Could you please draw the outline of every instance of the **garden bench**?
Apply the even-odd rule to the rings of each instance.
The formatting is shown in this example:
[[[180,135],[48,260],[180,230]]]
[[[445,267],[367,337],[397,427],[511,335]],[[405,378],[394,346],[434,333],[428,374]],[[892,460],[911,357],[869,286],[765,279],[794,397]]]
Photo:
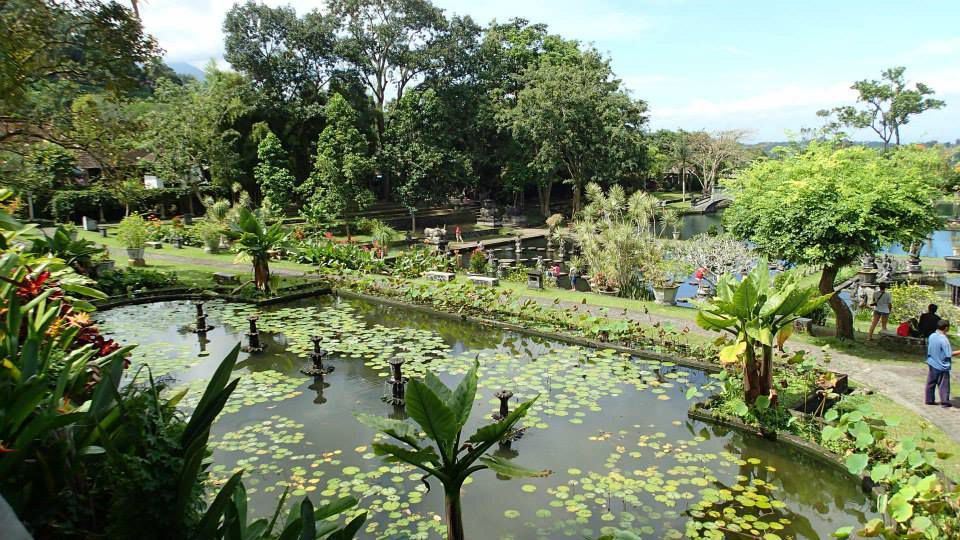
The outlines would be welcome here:
[[[222,272],[218,272],[213,274],[213,279],[215,283],[222,284],[232,284],[239,283],[239,279],[236,275]]]
[[[436,271],[428,271],[423,274],[425,278],[433,281],[448,282],[453,281],[455,277],[455,273]]]
[[[146,246],[151,248],[158,249],[162,249],[162,242],[156,241],[151,241],[145,243]]]
[[[474,284],[492,287],[496,287],[499,283],[499,279],[491,277],[483,276],[467,276]]]

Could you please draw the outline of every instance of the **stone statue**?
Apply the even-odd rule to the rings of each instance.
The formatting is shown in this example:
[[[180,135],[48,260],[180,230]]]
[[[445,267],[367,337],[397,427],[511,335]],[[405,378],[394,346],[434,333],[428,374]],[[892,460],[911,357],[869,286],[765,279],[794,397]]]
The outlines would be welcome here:
[[[892,258],[888,255],[884,255],[878,267],[877,282],[886,282],[888,283],[893,281],[895,270],[895,266]]]
[[[441,228],[424,228],[425,241],[432,244],[439,244],[445,241],[447,232],[445,226]]]

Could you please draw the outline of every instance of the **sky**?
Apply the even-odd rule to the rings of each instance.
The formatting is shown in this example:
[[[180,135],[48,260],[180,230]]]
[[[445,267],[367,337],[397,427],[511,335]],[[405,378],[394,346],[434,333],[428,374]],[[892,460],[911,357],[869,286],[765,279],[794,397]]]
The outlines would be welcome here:
[[[651,128],[706,130],[747,129],[750,142],[783,140],[805,127],[820,127],[817,110],[855,102],[856,94],[849,87],[855,80],[879,78],[883,68],[905,65],[907,80],[928,83],[948,107],[920,115],[901,131],[905,142],[960,139],[960,2],[939,0],[907,1],[875,0],[764,0],[432,0],[449,14],[471,15],[479,24],[518,17],[549,25],[550,31],[593,46],[610,58],[615,72],[634,97],[649,102]],[[212,58],[224,67],[222,21],[233,0],[148,0],[140,7],[146,30],[157,38],[169,62],[183,62],[201,68]],[[323,0],[266,0],[269,5],[291,5],[300,13],[323,6]],[[868,130],[853,133],[855,139],[876,140],[876,135]]]

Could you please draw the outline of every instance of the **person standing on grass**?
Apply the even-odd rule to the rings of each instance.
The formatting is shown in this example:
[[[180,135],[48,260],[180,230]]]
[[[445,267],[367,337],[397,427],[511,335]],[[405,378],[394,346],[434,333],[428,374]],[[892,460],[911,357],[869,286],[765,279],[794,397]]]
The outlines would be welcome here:
[[[887,283],[881,282],[878,290],[873,293],[871,305],[873,308],[873,317],[868,334],[867,341],[872,340],[874,332],[878,322],[882,324],[882,331],[887,332],[887,327],[888,319],[892,309],[892,296],[887,290]]]
[[[952,357],[960,354],[960,350],[953,352],[947,333],[949,328],[949,321],[942,319],[937,323],[937,330],[928,339],[928,350],[927,355],[928,373],[925,396],[925,405],[936,405],[934,398],[935,388],[939,387],[940,403],[941,407],[952,407],[950,400],[950,373]]]

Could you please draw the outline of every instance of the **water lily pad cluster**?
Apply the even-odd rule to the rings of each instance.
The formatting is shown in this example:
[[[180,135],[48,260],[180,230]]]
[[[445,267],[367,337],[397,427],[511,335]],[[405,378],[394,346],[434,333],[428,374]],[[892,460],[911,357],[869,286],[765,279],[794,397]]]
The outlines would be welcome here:
[[[389,327],[377,324],[367,324],[349,304],[329,307],[307,306],[260,311],[250,306],[229,306],[217,314],[223,322],[235,328],[244,328],[248,325],[247,318],[255,314],[259,317],[257,324],[261,332],[282,334],[286,342],[286,351],[306,359],[313,348],[311,336],[321,336],[321,348],[333,356],[363,361],[365,365],[378,369],[381,376],[387,376],[389,367],[387,361],[394,356],[406,359],[405,371],[413,375],[422,375],[425,365],[431,361],[445,356],[450,348],[443,338],[429,331],[412,328]]]
[[[602,412],[601,400],[618,397],[628,390],[652,392],[661,400],[670,400],[669,389],[687,387],[691,371],[667,362],[634,359],[630,355],[609,349],[597,350],[576,346],[559,346],[536,356],[523,358],[500,352],[485,352],[480,354],[481,367],[478,387],[491,395],[502,388],[513,392],[513,402],[523,402],[539,394],[540,398],[530,409],[524,422],[525,426],[543,429],[549,427],[548,416],[574,424],[582,424],[589,413]],[[472,360],[468,354],[439,360],[432,367],[457,375],[464,373]],[[489,400],[491,414],[499,409],[499,401],[493,398]]]

